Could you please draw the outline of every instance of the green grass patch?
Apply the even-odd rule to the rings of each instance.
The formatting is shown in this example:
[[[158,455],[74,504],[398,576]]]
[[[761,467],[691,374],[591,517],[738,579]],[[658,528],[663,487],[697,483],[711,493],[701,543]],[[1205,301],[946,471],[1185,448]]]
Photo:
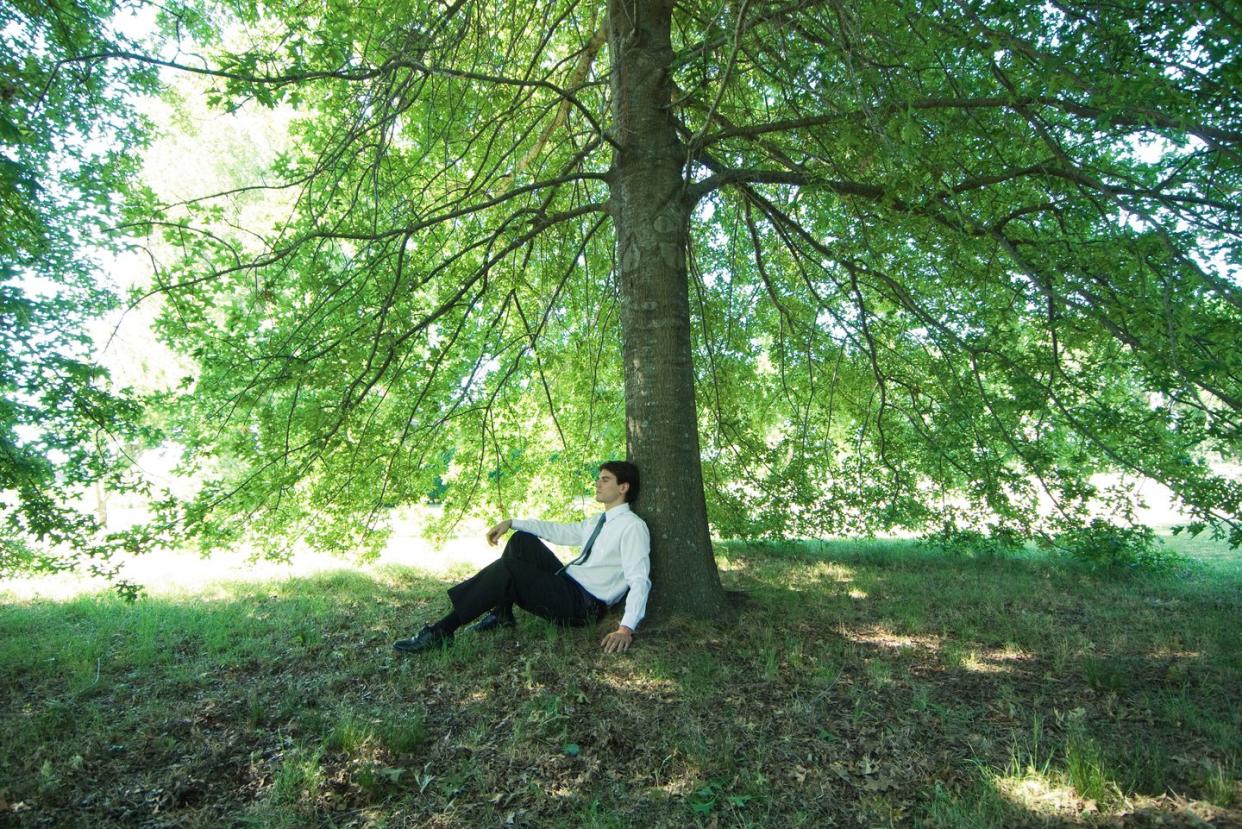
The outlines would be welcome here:
[[[720,546],[726,586],[747,595],[736,621],[725,627],[702,621],[645,625],[628,655],[602,654],[599,629],[560,629],[523,614],[515,631],[459,636],[453,649],[412,659],[393,654],[391,642],[444,611],[446,581],[401,568],[362,569],[258,584],[206,587],[200,594],[150,597],[131,605],[101,594],[59,602],[7,600],[0,610],[0,769],[0,823],[16,825],[353,826],[930,826],[1087,825],[1179,819],[1179,809],[1224,826],[1238,819],[1242,744],[1242,567],[1202,539],[1162,539],[1190,562],[1176,571],[1148,575],[1078,565],[1031,550],[952,549],[906,541]]]

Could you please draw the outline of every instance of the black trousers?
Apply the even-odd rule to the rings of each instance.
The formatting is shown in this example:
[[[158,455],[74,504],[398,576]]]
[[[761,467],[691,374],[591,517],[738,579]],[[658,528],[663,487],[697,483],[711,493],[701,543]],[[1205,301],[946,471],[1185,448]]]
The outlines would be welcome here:
[[[563,566],[552,551],[531,533],[515,532],[509,537],[501,557],[470,578],[450,588],[448,594],[458,619],[464,624],[493,609],[510,610],[514,604],[529,612],[559,624],[579,626],[596,622],[606,608],[605,604],[589,594],[567,574],[560,573]]]

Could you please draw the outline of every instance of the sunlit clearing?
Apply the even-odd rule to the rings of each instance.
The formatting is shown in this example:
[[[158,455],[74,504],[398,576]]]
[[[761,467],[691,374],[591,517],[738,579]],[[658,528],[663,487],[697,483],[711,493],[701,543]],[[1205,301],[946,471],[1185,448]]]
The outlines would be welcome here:
[[[368,572],[388,565],[409,566],[443,578],[457,571],[472,572],[495,558],[500,551],[486,544],[483,525],[464,522],[458,535],[438,547],[422,537],[416,522],[398,520],[387,546],[376,560],[363,564],[348,557],[300,550],[287,561],[254,560],[249,549],[221,552],[205,558],[191,551],[164,551],[141,556],[115,556],[111,563],[122,565],[121,577],[142,586],[147,594],[154,596],[200,595],[210,597],[238,582],[265,582],[301,577],[329,571],[347,569]],[[78,596],[108,590],[107,581],[83,574],[62,573],[49,575],[0,579],[0,595],[15,601],[45,600],[64,601]]]

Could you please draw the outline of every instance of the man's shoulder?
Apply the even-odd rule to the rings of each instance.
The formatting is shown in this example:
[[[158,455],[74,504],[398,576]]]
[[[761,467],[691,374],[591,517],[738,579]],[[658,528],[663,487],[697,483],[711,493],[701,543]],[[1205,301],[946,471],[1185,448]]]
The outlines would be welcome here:
[[[621,526],[641,526],[644,530],[648,529],[645,520],[631,510],[627,510],[618,514],[615,519],[619,522]]]

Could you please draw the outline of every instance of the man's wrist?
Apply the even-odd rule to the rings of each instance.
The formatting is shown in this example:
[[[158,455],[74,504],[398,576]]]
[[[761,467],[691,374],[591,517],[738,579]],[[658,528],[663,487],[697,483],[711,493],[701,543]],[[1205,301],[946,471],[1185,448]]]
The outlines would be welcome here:
[[[621,624],[618,628],[618,632],[624,632],[631,636],[634,634],[634,630],[628,626]]]

